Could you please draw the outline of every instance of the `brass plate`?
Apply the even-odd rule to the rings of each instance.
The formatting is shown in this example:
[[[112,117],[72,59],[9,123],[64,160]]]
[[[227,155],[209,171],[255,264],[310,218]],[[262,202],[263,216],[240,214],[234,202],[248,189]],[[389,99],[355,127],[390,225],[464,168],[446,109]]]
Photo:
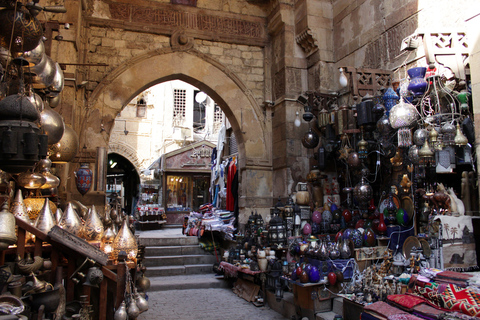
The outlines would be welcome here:
[[[409,219],[409,223],[411,222],[414,215],[414,213],[415,209],[414,204],[411,198],[407,196],[403,196],[401,200],[401,208],[402,208],[407,212]]]
[[[422,247],[419,240],[414,236],[409,236],[405,241],[403,245],[402,252],[405,259],[409,259],[410,258],[410,254],[413,247],[419,248],[423,248]]]
[[[425,239],[420,239],[420,243],[423,250],[423,254],[426,258],[430,258],[432,252],[431,251],[430,245],[428,243]]]

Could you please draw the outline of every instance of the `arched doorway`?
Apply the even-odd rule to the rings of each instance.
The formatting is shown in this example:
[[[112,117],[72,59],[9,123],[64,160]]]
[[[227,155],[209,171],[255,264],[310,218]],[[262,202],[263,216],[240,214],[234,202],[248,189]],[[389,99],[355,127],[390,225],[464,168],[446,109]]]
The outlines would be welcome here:
[[[138,193],[138,188],[140,180],[133,164],[124,157],[117,153],[108,153],[107,170],[107,198],[114,193],[119,194],[122,200],[122,206],[125,210],[125,214],[133,214],[133,209],[135,208],[136,200]]]
[[[94,130],[89,136],[96,137],[97,143],[104,144],[108,143],[108,138],[103,135],[110,132],[115,117],[130,100],[147,88],[155,84],[169,80],[178,79],[189,83],[203,91],[214,99],[222,109],[230,122],[238,142],[238,167],[240,171],[239,186],[241,195],[239,200],[240,212],[246,223],[247,212],[255,206],[260,212],[269,210],[272,203],[272,185],[271,116],[268,110],[263,109],[240,79],[230,70],[218,62],[203,54],[194,50],[187,52],[164,49],[138,57],[112,71],[97,87],[90,98],[89,105],[91,109],[88,122],[92,124],[92,128],[99,128],[103,125],[106,131]]]

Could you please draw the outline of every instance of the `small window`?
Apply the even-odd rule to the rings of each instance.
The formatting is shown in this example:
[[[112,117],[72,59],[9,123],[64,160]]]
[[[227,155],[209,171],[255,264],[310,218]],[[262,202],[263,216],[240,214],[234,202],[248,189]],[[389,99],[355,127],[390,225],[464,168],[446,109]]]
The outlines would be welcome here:
[[[142,98],[138,100],[136,107],[136,117],[142,118],[146,117],[146,112],[147,108],[146,101]]]
[[[174,111],[173,109],[174,115],[173,113],[174,118],[179,119],[184,119],[186,115],[186,90],[184,89],[174,89]]]

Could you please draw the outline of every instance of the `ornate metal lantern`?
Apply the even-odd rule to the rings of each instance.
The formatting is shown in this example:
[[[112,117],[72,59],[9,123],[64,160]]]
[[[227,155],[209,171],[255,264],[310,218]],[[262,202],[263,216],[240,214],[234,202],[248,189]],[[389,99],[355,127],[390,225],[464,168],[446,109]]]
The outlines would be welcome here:
[[[285,244],[286,234],[285,226],[283,220],[280,216],[276,215],[271,219],[269,229],[269,239],[270,243],[278,245],[281,244]]]
[[[284,208],[284,215],[286,230],[286,238],[290,237],[293,235],[294,223],[294,203],[292,197],[290,196],[287,204]]]

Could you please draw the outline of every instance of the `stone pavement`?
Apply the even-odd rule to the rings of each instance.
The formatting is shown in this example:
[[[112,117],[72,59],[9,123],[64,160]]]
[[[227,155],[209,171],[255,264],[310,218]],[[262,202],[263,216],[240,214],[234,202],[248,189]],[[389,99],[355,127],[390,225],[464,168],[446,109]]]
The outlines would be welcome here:
[[[140,315],[136,320],[242,320],[247,319],[252,320],[288,320],[281,315],[268,307],[256,307],[252,304],[234,294],[232,289],[220,288],[221,289],[214,288],[212,289],[197,289],[175,290],[152,292],[148,292],[149,310]]]

